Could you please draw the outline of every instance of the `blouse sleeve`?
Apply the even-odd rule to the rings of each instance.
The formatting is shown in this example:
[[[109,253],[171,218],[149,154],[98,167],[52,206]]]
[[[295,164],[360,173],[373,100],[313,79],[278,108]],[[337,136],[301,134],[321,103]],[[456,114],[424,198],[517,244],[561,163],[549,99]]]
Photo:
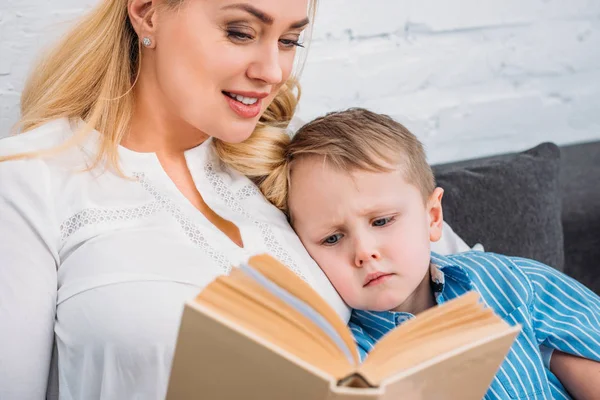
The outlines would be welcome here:
[[[40,160],[0,161],[0,399],[45,399],[53,343],[57,288],[57,268],[58,262],[57,249],[58,229],[52,209],[53,198],[50,188],[51,182],[48,167]]]

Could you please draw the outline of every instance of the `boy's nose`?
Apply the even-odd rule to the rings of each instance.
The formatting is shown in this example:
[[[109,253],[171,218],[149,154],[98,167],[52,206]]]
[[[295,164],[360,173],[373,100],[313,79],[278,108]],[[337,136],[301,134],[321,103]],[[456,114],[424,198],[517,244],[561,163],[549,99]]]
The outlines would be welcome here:
[[[369,262],[373,261],[377,261],[381,259],[381,256],[378,250],[373,246],[369,246],[369,248],[362,248],[358,247],[355,256],[355,266],[360,268]]]

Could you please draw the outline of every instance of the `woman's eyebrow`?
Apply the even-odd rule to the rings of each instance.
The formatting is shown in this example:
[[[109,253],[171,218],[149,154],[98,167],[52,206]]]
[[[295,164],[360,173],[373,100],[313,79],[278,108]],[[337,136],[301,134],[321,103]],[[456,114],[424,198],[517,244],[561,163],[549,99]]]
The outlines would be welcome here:
[[[274,21],[273,17],[255,7],[249,4],[241,3],[236,3],[224,7],[221,9],[239,9],[245,11],[258,19],[262,22],[268,25],[272,25]],[[303,28],[308,25],[310,21],[308,17],[307,17],[299,21],[292,23],[290,26],[291,29],[296,29]]]

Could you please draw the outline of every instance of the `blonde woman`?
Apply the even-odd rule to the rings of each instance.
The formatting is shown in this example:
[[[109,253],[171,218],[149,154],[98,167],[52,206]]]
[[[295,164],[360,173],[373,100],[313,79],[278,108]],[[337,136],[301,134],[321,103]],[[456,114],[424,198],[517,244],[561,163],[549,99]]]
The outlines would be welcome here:
[[[207,283],[253,253],[270,252],[313,285],[347,318],[347,309],[291,229],[282,213],[264,199],[250,178],[262,176],[274,168],[268,161],[294,111],[298,93],[292,74],[296,50],[314,15],[314,0],[103,0],[43,59],[31,75],[22,96],[21,133],[0,141],[0,399],[40,399],[47,396],[63,399],[153,399],[164,398],[182,305]]]

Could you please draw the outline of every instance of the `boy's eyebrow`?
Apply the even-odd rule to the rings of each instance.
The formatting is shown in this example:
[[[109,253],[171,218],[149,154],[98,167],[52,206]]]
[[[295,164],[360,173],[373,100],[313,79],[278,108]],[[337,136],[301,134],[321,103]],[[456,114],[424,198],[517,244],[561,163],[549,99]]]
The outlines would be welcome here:
[[[249,4],[241,3],[236,3],[224,7],[221,9],[239,9],[245,11],[258,19],[262,22],[267,25],[272,25],[274,21],[273,17],[255,7]],[[299,21],[292,23],[290,26],[291,29],[298,29],[303,28],[308,25],[310,21],[308,17],[307,17]]]
[[[326,235],[332,234],[334,232],[342,229],[344,223],[339,223],[335,222],[335,223],[320,221],[317,227],[313,226],[310,228],[311,234],[310,236],[315,240],[321,240]],[[294,225],[293,221],[291,218],[290,222],[293,227]]]
[[[322,221],[323,223],[319,225],[313,230],[318,233],[321,237],[333,234],[333,233],[344,229],[344,225],[343,221]]]
[[[359,215],[364,217],[378,214],[382,214],[393,213],[398,211],[398,204],[389,205],[391,204],[373,204],[369,206],[360,209]]]

